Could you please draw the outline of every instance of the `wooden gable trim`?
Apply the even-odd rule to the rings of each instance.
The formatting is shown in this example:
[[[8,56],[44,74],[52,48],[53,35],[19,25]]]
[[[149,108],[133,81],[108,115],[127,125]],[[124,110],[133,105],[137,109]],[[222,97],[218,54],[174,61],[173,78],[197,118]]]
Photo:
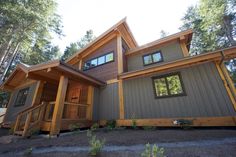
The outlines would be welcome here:
[[[205,62],[221,60],[222,57],[221,52],[223,50],[218,50],[218,51],[206,53],[194,56],[188,57],[174,61],[162,64],[162,65],[144,69],[140,70],[137,70],[129,72],[124,73],[120,75],[119,76],[120,79],[127,79],[133,77],[135,77],[148,74],[159,71],[169,70],[175,68],[179,68],[191,65],[192,64],[201,64]],[[231,48],[224,49],[225,59],[228,59],[236,57],[236,47],[229,47]]]
[[[189,39],[192,35],[193,32],[192,29],[190,29],[185,31],[184,31],[168,36],[157,40],[144,45],[130,50],[130,51],[126,53],[127,56],[132,55],[134,55],[144,51],[147,49],[154,47],[160,47],[171,42],[176,40],[177,41],[184,36],[185,36],[186,39]],[[186,44],[187,45],[189,43],[186,43]],[[184,41],[186,42],[188,41]]]
[[[134,44],[137,44],[131,32],[127,26],[128,26],[126,22],[126,18],[123,19],[109,29],[98,37],[96,39],[76,53],[66,60],[66,63],[73,64],[79,60],[77,58],[82,56],[82,58],[86,56],[94,50],[96,50],[99,46],[95,46],[96,42],[97,44],[103,40],[104,40],[105,36],[106,38],[110,38],[112,37],[106,37],[108,36],[114,34],[114,32],[116,32],[118,27],[121,25],[125,25],[126,28],[128,33],[127,35],[132,39],[134,45],[136,46],[138,46]],[[86,49],[91,49],[92,46],[96,48],[92,48],[92,49],[93,50],[88,50]],[[102,45],[104,44],[100,44],[100,47]],[[77,61],[74,61],[75,60]]]

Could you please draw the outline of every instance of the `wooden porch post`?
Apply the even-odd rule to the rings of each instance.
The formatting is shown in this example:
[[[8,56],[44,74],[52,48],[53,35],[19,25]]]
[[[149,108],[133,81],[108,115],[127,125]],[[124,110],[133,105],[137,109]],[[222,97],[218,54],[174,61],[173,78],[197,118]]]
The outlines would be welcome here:
[[[94,91],[94,87],[92,86],[88,86],[88,90],[87,103],[88,104],[86,112],[86,119],[88,120],[92,120],[93,105],[93,101]]]
[[[51,137],[53,135],[58,135],[60,131],[60,128],[62,116],[66,94],[68,82],[68,78],[67,77],[62,75],[60,78],[57,94],[55,104],[52,120],[50,133]]]

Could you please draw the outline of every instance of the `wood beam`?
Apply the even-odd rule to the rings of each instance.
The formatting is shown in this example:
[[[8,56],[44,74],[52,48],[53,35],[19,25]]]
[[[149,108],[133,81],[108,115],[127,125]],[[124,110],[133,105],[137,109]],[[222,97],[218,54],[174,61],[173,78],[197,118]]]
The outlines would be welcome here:
[[[124,105],[123,90],[123,80],[119,80],[118,83],[118,88],[119,102],[119,117],[120,119],[124,119],[125,118],[124,113]]]
[[[215,62],[215,64],[219,73],[220,76],[222,80],[227,92],[230,99],[233,105],[235,112],[236,110],[236,101],[228,85],[227,81],[221,68],[219,64]]]
[[[33,97],[31,106],[38,105],[40,104],[40,100],[42,95],[44,84],[44,82],[42,81],[38,81],[36,87]]]
[[[68,83],[68,78],[62,75],[61,77],[60,75],[60,79],[57,93],[55,105],[53,113],[52,121],[51,126],[50,134],[51,136],[56,135],[58,135],[60,131],[60,128],[62,116],[64,108],[64,105],[66,94]]]
[[[224,63],[223,62],[220,66],[225,77],[228,83],[230,89],[235,99],[236,99],[236,89],[234,85],[233,81],[230,76],[229,72],[226,67]]]
[[[190,55],[188,50],[187,47],[185,40],[181,40],[180,38],[180,46],[182,50],[183,55],[184,57],[188,57]],[[184,37],[184,39],[185,39],[185,38]]]
[[[120,34],[118,34],[117,39],[117,53],[118,67],[118,74],[124,73],[123,72],[123,60],[122,45],[122,39]]]
[[[151,126],[170,127],[180,127],[180,125],[176,125],[172,122],[179,119],[191,120],[194,123],[190,126],[194,126],[199,127],[199,126],[206,127],[213,126],[211,127],[220,126],[236,126],[236,116],[227,116],[225,117],[191,117],[167,118],[149,119],[136,119],[136,125],[139,126]],[[128,119],[124,120],[117,120],[116,123],[119,126],[132,126],[132,119]]]
[[[88,120],[92,120],[93,106],[94,102],[93,104],[94,91],[94,87],[92,86],[88,86],[88,90],[87,101],[88,107],[87,105],[86,116],[87,121]]]
[[[109,84],[117,83],[119,81],[116,79],[110,79],[112,80],[107,80],[106,83]]]
[[[35,80],[46,81],[53,84],[57,84],[57,81],[59,80],[55,80],[50,78],[44,77],[40,75],[36,74],[30,73],[27,75],[27,78]]]
[[[79,68],[78,66],[79,70],[82,70],[82,58],[79,62]]]

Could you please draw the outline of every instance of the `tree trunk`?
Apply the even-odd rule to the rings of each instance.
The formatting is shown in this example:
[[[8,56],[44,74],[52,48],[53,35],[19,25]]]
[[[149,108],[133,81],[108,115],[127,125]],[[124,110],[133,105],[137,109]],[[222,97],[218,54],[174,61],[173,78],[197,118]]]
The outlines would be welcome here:
[[[9,71],[10,67],[12,64],[17,54],[19,47],[20,43],[17,43],[17,44],[13,52],[12,57],[8,63],[6,68],[4,72],[1,77],[1,81],[4,81],[6,77],[7,72]]]
[[[3,46],[2,50],[3,49],[2,51],[4,52],[0,54],[2,54],[1,57],[0,61],[0,65],[2,65],[4,60],[6,59],[6,57],[9,53],[10,47],[12,43],[12,39],[10,40],[9,41],[6,45],[7,46]],[[5,44],[4,43],[4,45],[5,45]]]
[[[224,30],[227,38],[228,38],[229,41],[231,45],[236,45],[236,42],[233,37],[233,27],[231,23],[232,23],[232,19],[231,15],[227,15],[223,17]]]

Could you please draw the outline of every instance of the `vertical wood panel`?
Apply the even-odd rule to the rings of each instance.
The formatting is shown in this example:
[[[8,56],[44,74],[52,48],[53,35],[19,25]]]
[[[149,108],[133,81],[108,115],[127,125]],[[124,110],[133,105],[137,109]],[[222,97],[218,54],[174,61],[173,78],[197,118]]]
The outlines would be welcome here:
[[[121,35],[118,35],[117,38],[117,53],[118,67],[118,74],[121,74],[123,71],[123,60],[122,45],[122,40]]]
[[[119,80],[118,85],[119,100],[119,115],[120,119],[124,119],[124,105],[123,90],[123,80]]]
[[[94,87],[93,86],[89,86],[88,88],[88,92],[87,101],[88,106],[86,111],[87,111],[86,115],[86,119],[91,120],[92,120],[93,107],[93,103],[94,91]]]

